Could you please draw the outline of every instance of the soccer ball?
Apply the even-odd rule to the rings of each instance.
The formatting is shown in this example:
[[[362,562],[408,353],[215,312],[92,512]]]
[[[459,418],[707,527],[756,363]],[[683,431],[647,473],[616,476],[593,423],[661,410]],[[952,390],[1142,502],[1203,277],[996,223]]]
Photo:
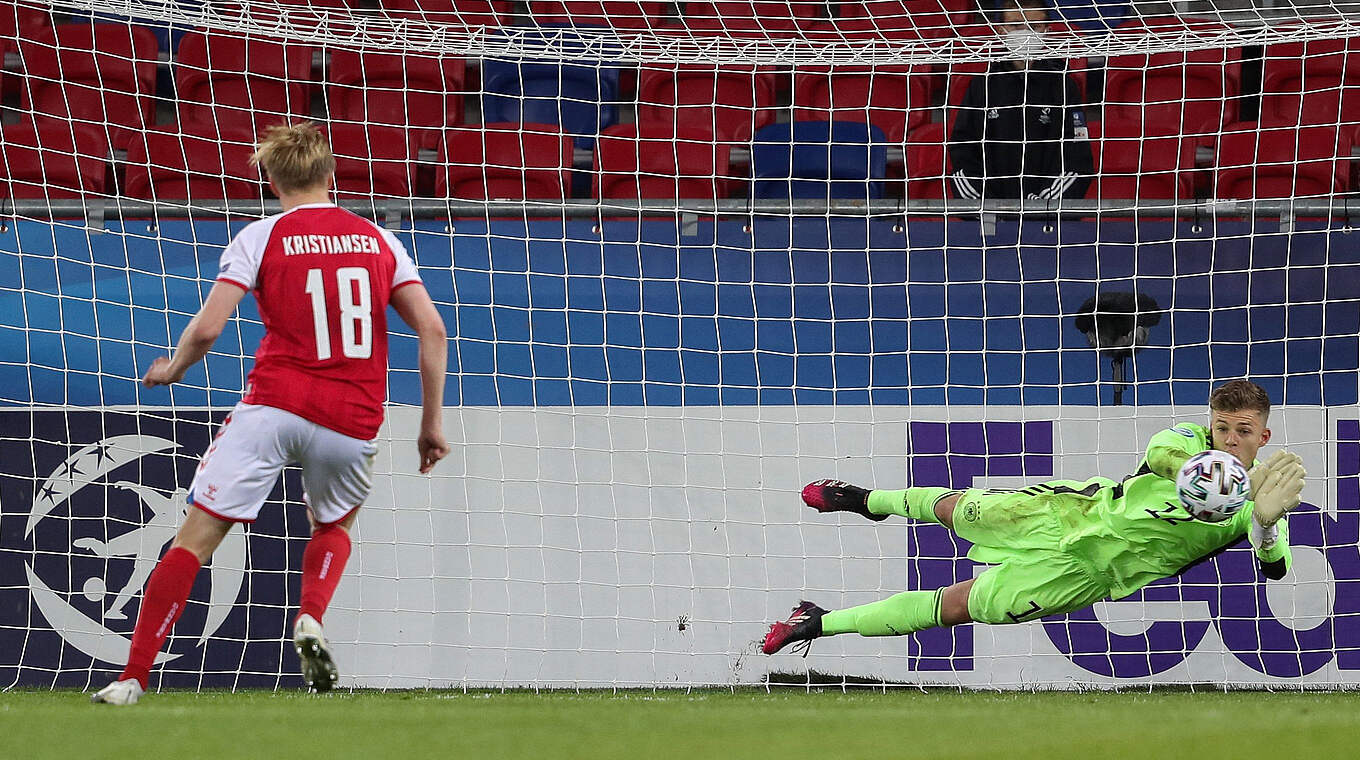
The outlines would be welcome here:
[[[1250,483],[1247,469],[1232,454],[1217,450],[1206,450],[1189,458],[1180,471],[1177,478],[1178,497],[1185,508],[1194,518],[1208,522],[1220,522],[1228,520],[1241,509],[1250,496]]]

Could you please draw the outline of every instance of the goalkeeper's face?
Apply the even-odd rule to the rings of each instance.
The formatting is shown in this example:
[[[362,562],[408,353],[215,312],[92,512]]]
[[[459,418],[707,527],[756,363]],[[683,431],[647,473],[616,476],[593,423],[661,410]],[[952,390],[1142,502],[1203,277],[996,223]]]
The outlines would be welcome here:
[[[1246,467],[1250,468],[1255,460],[1261,447],[1267,443],[1271,435],[1264,416],[1257,410],[1226,411],[1212,410],[1210,425],[1214,448],[1233,454]]]

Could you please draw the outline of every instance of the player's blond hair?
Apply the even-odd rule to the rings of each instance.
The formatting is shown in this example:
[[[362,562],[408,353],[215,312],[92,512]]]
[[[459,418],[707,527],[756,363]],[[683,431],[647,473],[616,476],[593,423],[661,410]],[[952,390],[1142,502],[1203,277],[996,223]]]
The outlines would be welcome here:
[[[251,165],[261,166],[280,192],[296,192],[314,189],[326,184],[336,168],[336,162],[327,139],[311,121],[269,127],[250,160]]]
[[[1225,412],[1258,411],[1263,419],[1268,418],[1271,406],[1269,395],[1261,386],[1244,379],[1235,379],[1222,384],[1210,394],[1209,403],[1211,410]]]

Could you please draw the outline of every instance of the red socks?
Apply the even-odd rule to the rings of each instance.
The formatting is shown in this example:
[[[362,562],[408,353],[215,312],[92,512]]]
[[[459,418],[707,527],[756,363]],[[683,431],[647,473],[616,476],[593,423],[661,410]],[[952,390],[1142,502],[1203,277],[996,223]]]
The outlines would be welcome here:
[[[348,532],[337,524],[319,527],[311,537],[304,551],[302,572],[299,615],[309,614],[319,622],[329,605],[351,552],[351,542]]]
[[[200,562],[192,552],[180,547],[173,547],[163,555],[147,582],[132,639],[128,663],[119,679],[136,678],[144,690],[148,685],[149,671],[166,638],[183,611],[200,567]]]
[[[181,547],[174,547],[163,555],[147,582],[132,639],[128,662],[119,680],[135,678],[145,690],[148,685],[149,672],[170,631],[183,612],[201,564],[193,553]],[[320,621],[330,602],[351,552],[350,537],[345,529],[337,525],[323,526],[313,534],[304,550],[300,614],[309,614]]]

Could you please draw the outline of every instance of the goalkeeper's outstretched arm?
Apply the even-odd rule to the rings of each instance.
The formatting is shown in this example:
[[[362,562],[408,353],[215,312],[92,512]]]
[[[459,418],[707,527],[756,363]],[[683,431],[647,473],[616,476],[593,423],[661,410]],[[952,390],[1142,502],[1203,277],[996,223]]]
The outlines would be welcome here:
[[[1180,470],[1190,457],[1212,447],[1207,430],[1199,425],[1191,423],[1180,423],[1175,426],[1155,434],[1149,442],[1143,464],[1139,472],[1151,472],[1174,482]]]

